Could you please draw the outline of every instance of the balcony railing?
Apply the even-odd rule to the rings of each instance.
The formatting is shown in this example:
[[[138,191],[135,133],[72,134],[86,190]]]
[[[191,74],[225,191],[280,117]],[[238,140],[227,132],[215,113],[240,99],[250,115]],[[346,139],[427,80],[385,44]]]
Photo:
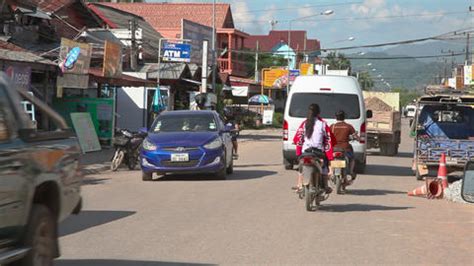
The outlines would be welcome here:
[[[218,58],[218,64],[220,73],[221,72],[227,73],[231,75],[243,77],[246,77],[248,73],[246,67],[245,62],[234,60],[232,60],[232,65],[229,64],[229,62],[228,58]]]

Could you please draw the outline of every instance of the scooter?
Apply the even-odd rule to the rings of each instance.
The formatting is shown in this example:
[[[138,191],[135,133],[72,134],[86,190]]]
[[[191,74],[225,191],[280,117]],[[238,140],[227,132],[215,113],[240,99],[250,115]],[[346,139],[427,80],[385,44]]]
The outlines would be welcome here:
[[[146,132],[132,132],[128,130],[124,129],[117,129],[116,132],[113,143],[115,150],[114,156],[111,163],[111,170],[115,172],[124,161],[130,170],[134,170],[136,166],[139,162],[139,152],[141,145],[143,141],[146,136]]]
[[[345,194],[345,188],[351,183],[347,178],[348,173],[350,172],[349,167],[350,169],[350,163],[349,159],[345,155],[345,149],[334,148],[334,160],[331,161],[330,166],[332,169],[332,174],[331,178],[332,182],[335,186],[337,194]]]
[[[313,148],[305,151],[299,158],[299,162],[301,166],[304,179],[303,188],[299,193],[300,199],[305,199],[305,206],[307,211],[316,211],[320,205],[321,202],[327,200],[329,196],[326,191],[322,174],[322,166],[324,165],[325,155],[321,150]]]

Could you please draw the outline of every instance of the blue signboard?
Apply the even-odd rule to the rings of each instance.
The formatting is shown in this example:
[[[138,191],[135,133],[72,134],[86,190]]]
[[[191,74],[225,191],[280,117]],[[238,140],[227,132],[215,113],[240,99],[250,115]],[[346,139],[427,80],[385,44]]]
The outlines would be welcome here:
[[[172,62],[190,62],[191,56],[191,45],[189,44],[175,43],[164,43],[162,54],[162,59],[163,61]]]

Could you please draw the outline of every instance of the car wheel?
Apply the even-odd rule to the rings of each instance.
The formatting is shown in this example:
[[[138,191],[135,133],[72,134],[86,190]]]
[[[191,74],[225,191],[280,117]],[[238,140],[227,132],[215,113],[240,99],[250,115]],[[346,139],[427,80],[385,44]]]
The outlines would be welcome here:
[[[234,170],[233,167],[234,161],[232,157],[230,164],[226,169],[226,173],[228,174],[232,174]]]
[[[153,172],[152,174],[152,172],[148,173],[146,172],[142,172],[142,181],[151,181],[152,179]]]
[[[282,159],[284,160],[283,164],[284,162],[284,166],[286,170],[293,170],[294,164],[288,160],[286,159]]]
[[[55,256],[55,244],[57,240],[56,229],[56,222],[53,215],[49,209],[43,205],[39,204],[34,204],[32,209],[24,236],[23,245],[31,248],[27,255],[19,262],[19,265],[38,266],[53,265],[53,259]]]
[[[221,169],[216,173],[216,177],[219,179],[225,180],[226,178],[226,170],[227,168],[225,164],[227,155],[225,155],[224,158],[224,167]]]

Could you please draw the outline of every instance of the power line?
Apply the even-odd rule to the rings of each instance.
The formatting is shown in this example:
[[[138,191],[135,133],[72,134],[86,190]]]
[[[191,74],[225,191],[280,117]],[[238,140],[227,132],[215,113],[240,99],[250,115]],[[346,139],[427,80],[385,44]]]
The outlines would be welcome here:
[[[280,8],[260,9],[255,10],[251,10],[243,12],[234,13],[234,15],[252,13],[256,13],[260,12],[273,11],[292,10],[303,9],[315,7],[322,7],[339,6],[350,5],[361,4],[364,2],[347,2],[343,3],[332,3],[324,4],[308,5],[296,7]]]
[[[470,12],[468,11],[454,11],[450,12],[445,12],[434,14],[421,14],[399,15],[384,16],[362,17],[347,17],[343,18],[321,19],[306,19],[300,20],[300,22],[315,21],[325,22],[338,21],[342,21],[365,20],[388,19],[393,19],[413,17],[434,17],[451,15],[462,14],[468,14],[469,16]],[[235,21],[240,24],[241,23],[252,23],[267,22],[267,20],[263,20],[241,21],[237,21],[239,20]],[[292,20],[290,19],[286,19],[288,20],[279,20],[279,22],[288,22]]]

